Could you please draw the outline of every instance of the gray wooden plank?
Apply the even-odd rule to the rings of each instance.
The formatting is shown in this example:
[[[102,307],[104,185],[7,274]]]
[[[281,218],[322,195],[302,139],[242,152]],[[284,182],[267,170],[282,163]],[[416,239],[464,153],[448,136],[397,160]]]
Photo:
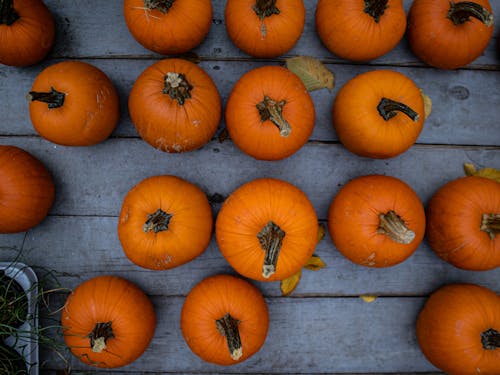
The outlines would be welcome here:
[[[116,0],[103,2],[98,0],[90,0],[75,2],[60,0],[46,0],[47,4],[55,16],[57,27],[57,38],[52,57],[106,57],[129,56],[145,58],[156,58],[160,56],[144,48],[133,39],[126,26],[123,15],[123,8],[122,1]],[[249,58],[231,43],[227,35],[224,23],[224,11],[225,1],[212,1],[213,7],[213,20],[211,29],[205,40],[194,51],[205,58],[213,59],[230,58]],[[340,62],[345,63],[345,61],[335,56],[324,47],[316,33],[314,17],[317,0],[305,0],[306,12],[306,21],[303,33],[296,45],[286,56],[297,55],[311,55],[333,62]],[[374,64],[393,65],[423,65],[410,50],[407,41],[405,37],[394,50],[382,57],[373,61]],[[499,26],[497,21],[495,25],[494,35],[483,55],[469,66],[499,70],[499,59],[497,46]],[[492,2],[494,16],[498,19],[499,8]],[[411,0],[404,0],[405,9],[408,11],[411,4]]]
[[[26,235],[26,233],[22,232],[23,233],[7,234],[0,234],[0,253],[7,254],[9,258],[15,257],[17,252],[21,249]]]
[[[500,98],[500,76],[498,72],[461,70],[457,71],[440,71],[433,69],[422,69],[395,67],[394,69],[412,78],[433,100],[433,111],[416,143],[433,144],[500,145],[500,125],[496,120]],[[28,104],[25,97],[37,75],[45,67],[55,62],[51,60],[39,65],[24,69],[5,67],[0,70],[0,110],[3,120],[0,124],[0,135],[36,135],[29,117]],[[116,137],[139,137],[128,115],[127,101],[129,93],[135,80],[142,71],[154,62],[149,60],[86,60],[101,69],[111,78],[119,92],[121,109],[121,121],[112,136]],[[373,67],[360,65],[337,65],[327,65],[336,75],[336,86],[332,92],[321,90],[312,93],[316,111],[315,129],[310,139],[321,141],[338,141],[332,125],[331,111],[334,98],[343,84],[357,75],[373,69]],[[235,83],[245,72],[270,62],[207,61],[200,64],[211,75],[217,85],[224,103],[225,103]],[[225,127],[222,121],[220,128]]]

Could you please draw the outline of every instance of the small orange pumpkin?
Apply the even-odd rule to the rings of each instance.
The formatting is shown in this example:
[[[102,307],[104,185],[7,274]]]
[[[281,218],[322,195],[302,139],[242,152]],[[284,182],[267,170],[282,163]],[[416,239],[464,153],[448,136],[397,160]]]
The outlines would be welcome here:
[[[108,138],[115,128],[120,116],[118,95],[110,79],[98,68],[90,64],[78,61],[64,61],[45,68],[36,78],[28,95],[31,121],[36,131],[44,138],[54,143],[67,146],[90,146],[101,142]]]
[[[130,115],[133,123],[140,136],[152,146],[162,151],[175,153],[189,151],[200,148],[214,136],[221,118],[221,99],[214,82],[206,72],[195,64],[183,59],[164,59],[150,66],[138,77],[132,88],[128,102]]]
[[[266,302],[258,289],[247,281],[230,275],[214,275],[203,280],[190,291],[183,304],[180,323],[184,339],[192,351],[203,360],[220,365],[231,365],[242,362],[258,352],[264,343],[267,335],[269,323],[269,315]]]
[[[305,144],[312,133],[315,121],[315,111],[313,102],[302,81],[293,73],[286,68],[275,66],[265,66],[249,71],[238,80],[231,93],[226,106],[225,117],[228,133],[233,141],[242,151],[259,160],[277,160],[285,158],[293,154]]]
[[[410,9],[408,17],[408,39],[412,50],[416,56],[429,65],[443,69],[456,69],[469,64],[481,55],[486,48],[492,36],[494,30],[492,9],[488,0],[476,0],[472,1],[456,0],[414,0]]]
[[[406,29],[406,15],[403,7],[402,0],[334,0],[319,0],[315,13],[316,27],[319,37],[328,50],[341,58],[353,61],[366,61],[378,58],[392,50],[402,38]]]
[[[245,277],[261,281],[271,281],[282,280],[294,274],[304,266],[312,255],[317,243],[318,235],[318,221],[314,208],[305,194],[292,184],[281,180],[269,178],[262,178],[246,183],[230,194],[222,206],[216,220],[216,240],[223,256],[235,270]]]
[[[425,304],[417,319],[416,330],[419,345],[426,358],[435,366],[450,375],[467,375],[471,374],[494,375],[500,374],[500,296],[487,288],[478,285],[468,284],[451,284],[440,288],[432,294]]]
[[[169,269],[183,264],[190,261],[201,254],[207,247],[211,239],[213,224],[211,207],[204,192],[196,186],[176,176],[153,176],[142,181],[130,190],[124,199],[119,219],[118,228],[119,239],[126,255],[133,263],[145,268],[159,270]]]
[[[47,215],[54,202],[55,189],[53,180],[49,172],[41,162],[29,153],[17,147],[0,145],[0,233],[11,233],[22,232],[32,228],[40,223]]]
[[[456,179],[447,183],[436,192],[429,202],[427,208],[428,225],[426,234],[429,244],[439,257],[457,267],[462,269],[473,270],[489,270],[500,266],[500,183],[483,177],[469,176]]]
[[[130,32],[141,45],[148,49],[161,54],[178,54],[186,52],[199,45],[208,33],[212,22],[212,5],[210,0],[125,0],[123,7],[125,21]]]
[[[55,24],[54,19],[51,13],[42,0],[0,0],[0,63],[12,66],[28,66],[39,62],[44,59],[53,46],[55,39]]]
[[[423,127],[425,117],[424,106],[424,101],[420,90],[411,79],[400,73],[388,70],[376,70],[358,75],[346,83],[339,91],[334,101],[333,108],[333,125],[340,140],[348,150],[360,156],[375,158],[391,158],[404,152],[415,143]]]
[[[71,351],[79,360],[88,365],[103,368],[114,368],[124,366],[131,363],[141,356],[148,346],[153,337],[156,325],[156,319],[153,305],[145,293],[133,283],[125,279],[107,275],[93,278],[82,283],[69,295],[61,314],[61,321],[63,328],[64,340]]]
[[[404,182],[394,177],[378,175],[370,175],[356,178],[344,185],[332,201],[328,214],[328,226],[330,235],[334,244],[343,255],[356,264],[371,267],[389,267],[402,262],[414,253],[423,239],[425,230],[425,214],[423,206],[416,193]]]
[[[305,9],[303,0],[227,0],[225,10],[225,22],[228,35],[235,45],[245,53],[255,57],[271,58],[284,54],[294,47],[302,33],[305,21]]]

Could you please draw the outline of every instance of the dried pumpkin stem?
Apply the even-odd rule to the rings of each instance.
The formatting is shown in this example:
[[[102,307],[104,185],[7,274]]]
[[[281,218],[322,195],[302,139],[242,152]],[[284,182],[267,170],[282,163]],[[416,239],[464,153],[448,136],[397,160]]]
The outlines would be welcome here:
[[[402,103],[383,97],[379,103],[377,109],[380,115],[387,121],[397,115],[398,111],[402,112],[414,121],[419,121],[419,115],[412,109],[408,106]]]
[[[58,108],[63,106],[66,94],[58,91],[51,87],[51,92],[39,92],[31,91],[28,93],[27,98],[30,101],[38,101],[43,102],[48,104],[48,108],[51,109]]]
[[[471,20],[470,17],[476,18],[488,27],[492,26],[494,21],[493,15],[485,8],[479,4],[474,2],[459,2],[457,3],[452,1],[450,4],[450,8],[447,16],[455,25],[459,25]]]
[[[491,328],[481,333],[481,341],[484,349],[487,350],[495,350],[500,348],[500,332],[494,329]]]
[[[372,16],[377,24],[380,20],[380,18],[384,13],[385,9],[389,8],[388,7],[388,0],[366,0],[364,1],[365,5],[364,12]]]
[[[172,72],[168,72],[165,77],[165,81],[164,88],[162,92],[169,95],[171,99],[178,101],[179,105],[183,105],[186,99],[191,98],[190,91],[194,88],[186,79],[185,75],[183,74]]]
[[[167,13],[170,9],[175,1],[176,0],[144,0],[144,4],[145,8],[152,10],[155,9],[163,13]]]
[[[225,337],[230,355],[232,359],[236,361],[240,359],[243,353],[242,349],[242,345],[239,333],[238,325],[240,322],[232,317],[228,312],[226,315],[216,321],[217,328],[221,335]]]
[[[482,216],[482,220],[480,230],[487,232],[492,240],[494,239],[497,234],[500,234],[500,214],[483,214]]]
[[[93,331],[86,336],[90,339],[90,346],[93,352],[100,353],[106,349],[106,344],[108,339],[115,337],[112,328],[112,322],[110,321],[105,323],[100,322],[95,325]]]
[[[143,231],[146,233],[153,231],[156,233],[168,230],[169,225],[171,218],[174,216],[160,209],[158,209],[155,213],[149,214],[146,221],[143,226]]]
[[[13,0],[0,0],[0,24],[4,24],[8,26],[12,25],[15,21],[19,19],[20,17],[13,7]]]
[[[379,222],[378,233],[385,234],[394,241],[401,244],[409,244],[413,241],[415,237],[415,233],[407,227],[401,217],[391,210],[384,214],[379,214]]]
[[[262,121],[269,120],[277,126],[280,131],[280,136],[286,137],[290,134],[292,130],[290,124],[284,119],[282,111],[284,106],[287,102],[284,100],[278,102],[265,95],[264,100],[256,105],[260,115]]]
[[[276,7],[276,4],[277,0],[256,0],[255,4],[252,8],[261,21],[266,17],[270,17],[274,14],[279,14],[280,10]]]
[[[277,263],[280,250],[282,245],[282,241],[285,236],[285,232],[276,224],[272,221],[269,221],[261,230],[257,235],[257,237],[263,250],[266,252],[263,265],[262,277],[268,278],[276,272]]]

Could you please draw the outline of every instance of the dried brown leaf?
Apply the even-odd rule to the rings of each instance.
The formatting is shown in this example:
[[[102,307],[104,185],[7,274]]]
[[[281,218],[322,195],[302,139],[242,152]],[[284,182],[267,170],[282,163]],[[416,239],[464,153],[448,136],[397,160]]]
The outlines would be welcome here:
[[[312,255],[310,259],[309,259],[304,267],[305,269],[313,271],[317,271],[325,267],[326,267],[326,263],[318,256],[316,255]]]
[[[286,64],[287,68],[297,75],[305,85],[308,91],[312,91],[324,88],[331,90],[334,86],[334,74],[326,68],[326,67],[320,60],[307,56],[298,56],[286,59]]]
[[[422,89],[420,89],[420,92],[424,102],[424,107],[425,119],[427,119],[430,115],[432,111],[432,101],[430,97],[424,93]]]
[[[224,127],[220,132],[218,136],[218,139],[219,143],[222,143],[229,138],[229,134],[227,130],[228,129]]]
[[[300,269],[298,272],[291,276],[281,281],[280,287],[282,294],[282,296],[287,296],[293,292],[295,290],[299,283],[301,278],[302,271]]]
[[[499,170],[492,168],[485,168],[478,170],[476,168],[472,163],[465,163],[463,167],[464,167],[465,174],[468,176],[478,176],[491,179],[495,181],[500,183],[500,170]]]

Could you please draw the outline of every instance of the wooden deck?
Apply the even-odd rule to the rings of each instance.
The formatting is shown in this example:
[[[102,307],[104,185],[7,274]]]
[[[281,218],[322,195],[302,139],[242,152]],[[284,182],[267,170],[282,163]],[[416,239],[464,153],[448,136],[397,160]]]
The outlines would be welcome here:
[[[322,46],[315,32],[314,21],[315,0],[306,0],[307,14],[305,30],[296,47],[287,55],[275,60],[255,60],[241,53],[226,37],[223,17],[224,1],[215,0],[213,24],[206,40],[194,51],[202,57],[201,66],[212,76],[225,102],[234,84],[243,73],[258,66],[283,63],[283,58],[295,55],[309,55],[322,59],[336,75],[336,86],[332,92],[325,90],[312,93],[317,115],[315,129],[308,143],[292,157],[278,162],[261,162],[244,155],[228,140],[221,144],[216,137],[199,151],[175,155],[158,152],[139,138],[129,118],[127,108],[128,93],[140,72],[162,57],[142,48],[129,34],[122,16],[122,1],[85,0],[81,1],[45,0],[58,22],[56,47],[43,63],[29,68],[0,67],[0,144],[22,147],[43,161],[53,174],[56,185],[56,201],[48,217],[42,224],[26,233],[0,236],[0,246],[22,250],[23,260],[29,264],[59,271],[62,285],[72,288],[92,276],[107,274],[123,276],[136,283],[151,297],[157,311],[158,325],[154,339],[145,354],[134,363],[111,373],[130,374],[149,373],[201,374],[214,373],[322,373],[408,373],[437,371],[422,355],[417,344],[414,327],[417,315],[429,293],[444,284],[454,282],[474,282],[500,292],[500,269],[487,272],[469,272],[456,269],[437,258],[425,241],[411,258],[399,265],[388,269],[370,269],[354,265],[340,255],[327,235],[315,251],[328,265],[319,272],[305,271],[300,285],[290,297],[281,297],[278,283],[255,283],[264,294],[269,305],[271,322],[268,337],[262,350],[243,364],[225,368],[207,364],[191,353],[180,333],[179,316],[184,297],[194,285],[206,276],[218,273],[234,273],[221,255],[214,241],[203,255],[187,265],[167,271],[149,271],[134,265],[123,255],[116,231],[122,200],[131,187],[146,177],[162,174],[173,174],[197,184],[210,196],[219,194],[225,197],[240,185],[254,178],[270,176],[286,180],[301,188],[311,200],[320,219],[325,223],[330,202],[343,184],[357,176],[375,173],[396,176],[411,185],[425,204],[436,190],[446,182],[462,175],[463,162],[500,168],[500,57],[497,48],[499,26],[484,54],[468,67],[455,71],[442,71],[426,67],[411,53],[405,39],[393,51],[368,65],[352,64],[335,57]],[[400,71],[412,78],[433,100],[433,112],[426,122],[416,145],[401,156],[388,160],[360,158],[350,153],[339,143],[331,124],[331,104],[340,86],[359,73],[380,68]],[[121,97],[121,121],[110,139],[94,147],[76,148],[55,145],[39,137],[31,125],[25,96],[37,74],[46,66],[65,59],[83,60],[99,67],[112,79]],[[44,373],[51,374],[65,365],[54,356],[42,349],[42,360],[46,361]],[[94,370],[72,358],[71,366],[76,373]],[[362,293],[379,296],[369,304],[359,298]],[[494,15],[500,21],[500,1],[493,0]],[[12,253],[3,251],[0,260],[8,260]],[[214,217],[221,204],[213,203]]]

